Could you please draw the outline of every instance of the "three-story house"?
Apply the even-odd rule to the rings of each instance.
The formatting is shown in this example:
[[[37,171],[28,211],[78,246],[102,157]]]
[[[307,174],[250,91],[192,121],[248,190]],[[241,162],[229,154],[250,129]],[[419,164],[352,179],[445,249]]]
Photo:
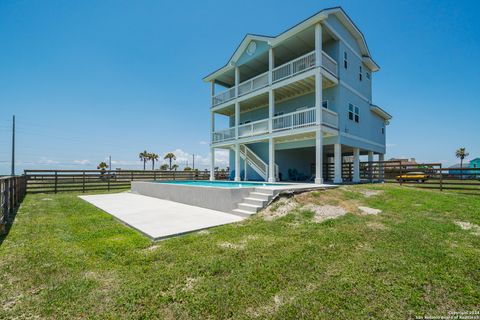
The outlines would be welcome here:
[[[227,149],[230,153],[230,166],[234,180],[295,181],[310,180],[321,184],[331,176],[325,171],[326,164],[333,164],[333,183],[342,183],[342,163],[345,158],[353,159],[352,182],[360,182],[360,155],[367,155],[370,162],[377,155],[379,161],[383,161],[386,148],[386,126],[391,118],[389,114],[372,102],[372,88],[373,74],[380,69],[372,58],[363,35],[341,7],[323,10],[275,37],[247,34],[226,65],[202,79],[211,83],[211,179],[214,179],[215,149]],[[216,125],[220,117],[226,117],[223,128]]]

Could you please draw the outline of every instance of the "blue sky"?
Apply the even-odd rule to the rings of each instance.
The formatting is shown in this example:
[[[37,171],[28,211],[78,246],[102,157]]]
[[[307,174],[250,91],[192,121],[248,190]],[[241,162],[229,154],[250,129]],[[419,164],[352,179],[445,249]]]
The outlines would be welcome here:
[[[364,33],[374,59],[382,68],[374,75],[373,101],[395,116],[387,130],[388,157],[414,157],[421,161],[440,161],[449,166],[456,162],[454,151],[464,145],[472,156],[480,157],[479,127],[480,113],[480,99],[474,97],[480,90],[480,21],[476,15],[480,10],[480,1],[289,1],[243,1],[240,7],[238,2],[214,1],[0,1],[0,173],[8,173],[10,165],[10,121],[12,113],[17,115],[17,172],[25,168],[54,168],[91,169],[111,154],[114,161],[113,167],[140,168],[138,153],[145,149],[161,154],[175,150],[181,166],[193,153],[197,155],[197,165],[204,167],[209,161],[209,85],[202,82],[201,78],[225,63],[246,33],[276,35],[323,8],[341,5]],[[226,158],[220,154],[220,163],[225,163]]]

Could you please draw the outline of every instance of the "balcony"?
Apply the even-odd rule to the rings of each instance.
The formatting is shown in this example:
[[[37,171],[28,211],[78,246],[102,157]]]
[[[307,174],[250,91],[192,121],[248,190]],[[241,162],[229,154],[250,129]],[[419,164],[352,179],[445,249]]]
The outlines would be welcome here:
[[[272,117],[272,132],[297,129],[316,125],[316,111],[314,107],[304,109],[278,116]],[[242,138],[265,134],[269,133],[269,129],[268,118],[256,121],[238,126],[238,137]],[[338,129],[338,114],[325,108],[322,108],[322,124],[335,129]],[[235,126],[224,130],[213,132],[212,139],[212,143],[226,141],[235,139]]]
[[[227,129],[213,132],[212,135],[212,142],[218,142],[231,140],[235,139],[235,128],[233,127]]]
[[[277,67],[272,70],[272,84],[294,76],[306,71],[310,70],[317,66],[315,59],[315,50],[302,56]],[[238,85],[238,97],[242,96],[265,87],[269,86],[269,72],[265,72],[255,77],[243,82]],[[234,99],[236,98],[235,86],[234,86],[212,97],[212,105],[216,106]],[[335,77],[338,77],[338,67],[336,61],[333,59],[326,53],[322,51],[321,66]]]
[[[249,124],[240,125],[238,128],[239,133],[238,131],[239,138],[241,138],[251,136],[268,133],[269,132],[268,119],[263,119],[258,121],[247,123]]]
[[[312,126],[316,124],[316,112],[314,107],[274,117],[272,122],[273,130],[274,131],[297,129],[299,128]],[[322,124],[336,129],[338,128],[338,115],[334,112],[325,108],[322,108]]]
[[[254,91],[262,88],[268,86],[269,82],[268,77],[268,72],[259,75],[253,78],[241,83],[239,86],[239,93],[238,91],[239,96],[241,96]]]

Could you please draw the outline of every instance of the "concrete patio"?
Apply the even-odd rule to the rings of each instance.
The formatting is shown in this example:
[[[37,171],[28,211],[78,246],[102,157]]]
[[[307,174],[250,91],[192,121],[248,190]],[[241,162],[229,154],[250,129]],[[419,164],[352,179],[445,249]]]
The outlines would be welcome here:
[[[227,213],[180,203],[141,195],[123,192],[125,193],[79,196],[79,197],[110,214],[125,224],[139,231],[154,240],[159,240],[165,238],[212,227],[241,221],[245,219],[239,216]]]

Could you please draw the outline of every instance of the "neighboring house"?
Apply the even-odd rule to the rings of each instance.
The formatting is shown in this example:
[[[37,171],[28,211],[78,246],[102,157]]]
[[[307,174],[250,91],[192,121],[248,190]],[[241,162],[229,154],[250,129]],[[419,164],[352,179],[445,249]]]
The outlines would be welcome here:
[[[463,168],[471,168],[476,170],[457,170],[462,167],[460,163],[459,163],[449,167],[448,170],[450,175],[462,175],[462,171],[464,176],[473,177],[480,177],[480,158],[475,158],[475,159],[468,161],[464,162],[463,164]]]
[[[380,69],[372,58],[363,35],[341,7],[323,10],[275,37],[247,34],[225,66],[202,79],[211,83],[212,104],[211,109],[211,154],[217,149],[230,149],[230,165],[235,180],[267,180],[271,182],[280,180],[311,179],[320,184],[328,178],[323,165],[334,160],[334,183],[342,182],[341,165],[343,156],[353,156],[354,166],[353,181],[359,182],[359,155],[368,155],[369,160],[373,161],[374,154],[378,155],[378,160],[383,161],[386,150],[386,128],[392,116],[372,102],[372,88],[373,74]],[[228,127],[220,128],[216,126],[216,117],[227,116]],[[215,160],[213,155],[211,167],[215,167]],[[218,87],[223,87],[223,91],[217,92]]]

